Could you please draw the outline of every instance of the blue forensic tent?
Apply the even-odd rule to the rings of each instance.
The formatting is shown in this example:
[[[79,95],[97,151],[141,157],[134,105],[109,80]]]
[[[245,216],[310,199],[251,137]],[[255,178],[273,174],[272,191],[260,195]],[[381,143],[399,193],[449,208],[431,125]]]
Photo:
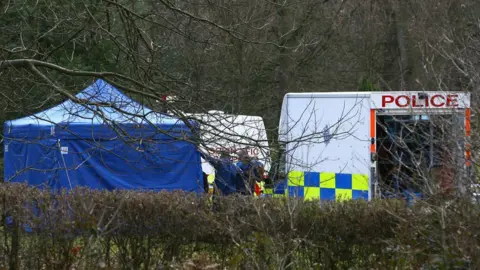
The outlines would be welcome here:
[[[5,181],[14,182],[26,182],[31,185],[42,187],[47,186],[53,189],[70,188],[77,186],[85,186],[96,189],[105,189],[182,190],[192,192],[203,192],[203,180],[200,155],[196,147],[189,139],[193,136],[190,128],[182,120],[162,114],[156,113],[132,100],[103,80],[97,80],[90,86],[76,95],[77,101],[68,100],[57,106],[31,116],[4,123],[4,140],[5,146],[4,165]],[[191,121],[191,127],[198,128],[198,123]]]

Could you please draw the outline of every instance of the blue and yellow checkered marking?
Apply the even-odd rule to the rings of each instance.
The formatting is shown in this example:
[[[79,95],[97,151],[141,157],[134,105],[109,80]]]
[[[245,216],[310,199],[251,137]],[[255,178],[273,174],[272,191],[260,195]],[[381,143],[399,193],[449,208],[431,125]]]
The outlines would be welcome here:
[[[288,182],[285,191],[285,195],[292,197],[302,197],[306,200],[339,200],[360,199],[364,199],[368,200],[369,185],[368,180],[368,175],[362,174],[356,174],[334,173],[324,172],[320,173],[316,172],[309,172],[293,171],[288,174]]]

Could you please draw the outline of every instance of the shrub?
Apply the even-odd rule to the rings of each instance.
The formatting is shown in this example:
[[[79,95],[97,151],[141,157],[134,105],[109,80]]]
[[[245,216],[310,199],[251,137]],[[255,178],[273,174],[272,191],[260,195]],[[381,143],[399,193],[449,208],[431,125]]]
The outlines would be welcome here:
[[[4,160],[3,155],[0,155],[0,182],[4,182]]]
[[[466,201],[435,203],[424,201],[408,209],[402,201],[391,200],[373,201],[350,201],[339,203],[306,202],[295,199],[276,199],[233,196],[214,198],[214,208],[209,198],[180,192],[98,191],[81,188],[55,194],[19,184],[2,184],[0,188],[0,208],[3,214],[3,228],[0,238],[0,266],[16,269],[113,269],[155,269],[159,266],[190,269],[214,268],[279,269],[299,269],[322,268],[328,269],[361,268],[383,269],[388,268],[414,269],[435,264],[442,267],[451,268],[461,265],[475,268],[479,267],[480,208]]]

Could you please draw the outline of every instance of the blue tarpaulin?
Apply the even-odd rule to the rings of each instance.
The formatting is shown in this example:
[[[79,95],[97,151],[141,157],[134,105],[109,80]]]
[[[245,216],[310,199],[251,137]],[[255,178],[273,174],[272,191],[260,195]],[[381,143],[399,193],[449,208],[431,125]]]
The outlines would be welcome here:
[[[5,146],[4,165],[5,180],[11,182],[26,182],[31,185],[56,189],[83,186],[99,189],[106,189],[178,190],[191,192],[203,192],[203,179],[200,154],[192,140],[192,128],[198,128],[198,123],[191,121],[188,126],[180,119],[163,114],[156,113],[131,99],[103,80],[98,80],[74,97],[79,100],[68,100],[57,106],[31,116],[4,123],[4,142]]]

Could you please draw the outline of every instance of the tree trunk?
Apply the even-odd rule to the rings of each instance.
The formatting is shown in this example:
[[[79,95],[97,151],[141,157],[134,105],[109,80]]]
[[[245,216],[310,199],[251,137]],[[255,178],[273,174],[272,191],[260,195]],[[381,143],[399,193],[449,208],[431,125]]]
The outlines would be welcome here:
[[[406,7],[407,3],[403,0],[392,0],[391,3],[395,28],[396,42],[397,47],[400,58],[399,60],[400,84],[399,90],[404,91],[409,90],[411,79],[411,75],[412,73],[409,59],[408,42],[407,35],[408,29],[407,9]]]

